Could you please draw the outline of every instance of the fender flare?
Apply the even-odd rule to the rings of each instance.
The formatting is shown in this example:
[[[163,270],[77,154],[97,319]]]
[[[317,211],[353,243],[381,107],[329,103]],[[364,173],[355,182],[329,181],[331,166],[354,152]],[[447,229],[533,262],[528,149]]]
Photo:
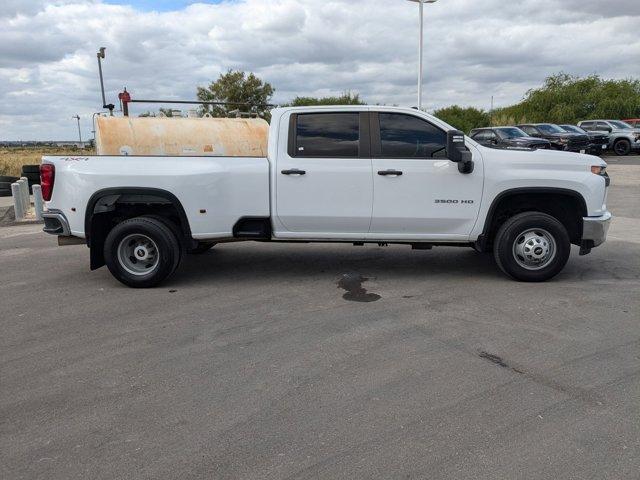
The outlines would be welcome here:
[[[526,194],[559,194],[573,197],[577,199],[581,209],[580,215],[583,217],[588,213],[586,201],[582,194],[575,190],[556,187],[517,187],[510,189],[504,190],[494,197],[485,218],[482,233],[478,236],[477,244],[482,250],[486,245],[489,233],[493,223],[493,219],[497,208],[501,201],[510,196]]]
[[[127,197],[127,203],[134,203],[147,204],[151,203],[168,205],[172,205],[177,211],[184,240],[191,240],[191,229],[184,208],[176,196],[170,192],[162,189],[141,187],[116,187],[103,189],[94,193],[89,199],[85,213],[85,235],[87,245],[90,249],[91,271],[104,265],[102,248],[91,248],[94,246],[98,247],[101,245],[92,245],[92,231],[94,218],[102,213],[113,211],[117,202],[123,197]]]

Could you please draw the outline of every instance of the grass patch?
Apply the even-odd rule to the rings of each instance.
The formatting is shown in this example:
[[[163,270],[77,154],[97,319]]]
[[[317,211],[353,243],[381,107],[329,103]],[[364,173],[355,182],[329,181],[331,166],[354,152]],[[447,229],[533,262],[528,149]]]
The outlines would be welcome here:
[[[95,153],[93,149],[88,148],[84,149],[66,147],[0,147],[0,175],[20,176],[22,165],[35,165],[41,163],[41,157],[48,155],[54,156],[61,155],[91,155]]]

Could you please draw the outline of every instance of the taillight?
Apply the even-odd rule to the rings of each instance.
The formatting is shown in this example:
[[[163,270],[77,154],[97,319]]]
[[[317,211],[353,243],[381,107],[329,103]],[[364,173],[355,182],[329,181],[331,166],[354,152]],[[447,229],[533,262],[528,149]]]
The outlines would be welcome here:
[[[42,194],[44,201],[50,201],[52,196],[53,189],[55,178],[55,166],[52,164],[41,164],[40,169],[40,182]]]

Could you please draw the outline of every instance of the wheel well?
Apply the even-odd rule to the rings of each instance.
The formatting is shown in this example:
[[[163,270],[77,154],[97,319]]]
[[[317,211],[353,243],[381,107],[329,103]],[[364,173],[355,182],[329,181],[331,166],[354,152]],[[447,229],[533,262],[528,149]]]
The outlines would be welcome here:
[[[127,219],[142,216],[153,216],[171,223],[172,229],[179,234],[179,242],[187,248],[192,248],[196,242],[192,239],[189,224],[183,208],[178,199],[172,194],[163,190],[154,189],[124,188],[102,190],[93,195],[88,202],[85,219],[85,232],[88,245],[91,251],[91,270],[97,269],[105,264],[103,253],[105,239],[112,228],[117,224]]]
[[[554,217],[564,225],[573,244],[580,245],[582,237],[583,219],[587,214],[586,204],[582,196],[578,193],[573,191],[557,189],[541,190],[535,190],[531,191],[527,190],[507,192],[495,200],[488,214],[483,233],[479,241],[480,246],[484,251],[492,246],[495,235],[502,224],[509,218],[517,214],[529,211],[545,213]]]

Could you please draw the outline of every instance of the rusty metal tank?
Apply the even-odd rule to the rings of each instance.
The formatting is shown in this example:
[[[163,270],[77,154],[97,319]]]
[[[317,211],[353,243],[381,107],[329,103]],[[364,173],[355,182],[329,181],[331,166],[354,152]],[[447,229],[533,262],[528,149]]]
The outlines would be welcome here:
[[[215,118],[137,117],[96,117],[96,147],[98,155],[136,155],[179,156],[267,156],[268,133],[269,125],[265,120],[257,118]]]

